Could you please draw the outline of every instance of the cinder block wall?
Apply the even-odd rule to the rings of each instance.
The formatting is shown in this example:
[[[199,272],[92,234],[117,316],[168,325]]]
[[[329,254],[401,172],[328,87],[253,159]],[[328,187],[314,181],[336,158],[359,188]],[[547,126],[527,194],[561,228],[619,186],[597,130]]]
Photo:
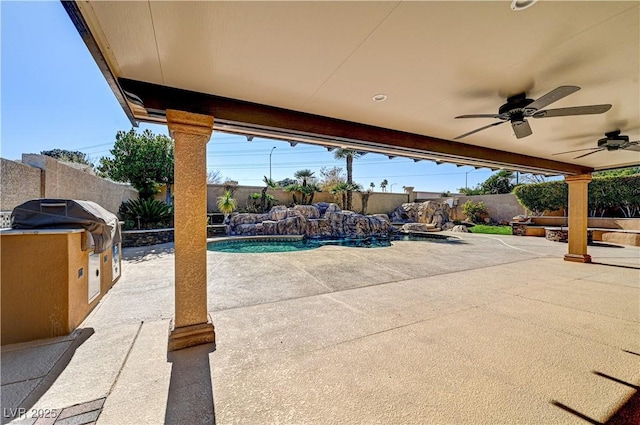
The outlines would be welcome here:
[[[138,192],[129,185],[112,182],[78,169],[71,167],[48,156],[35,154],[23,154],[21,163],[2,159],[2,191],[2,210],[11,210],[25,201],[36,198],[56,198],[75,199],[92,201],[97,203],[109,211],[117,213],[121,203],[126,200],[138,198]]]
[[[41,197],[41,183],[42,173],[40,169],[14,161],[0,158],[0,210],[11,211],[14,207],[32,199]]]
[[[366,214],[389,214],[402,204],[408,202],[408,195],[405,193],[388,193],[374,192],[370,195],[367,207]],[[233,198],[237,200],[239,209],[247,208],[248,198],[252,193],[261,193],[263,186],[237,186],[234,192]],[[217,198],[223,194],[225,185],[212,184],[208,185],[207,202],[207,212],[218,212],[217,203]],[[272,190],[270,188],[267,192],[277,199],[280,205],[287,205],[293,203],[293,198],[292,194],[281,189]],[[336,202],[335,197],[329,193],[325,192],[319,192],[314,195],[313,202]],[[362,196],[358,193],[354,191],[352,201],[352,209],[356,212],[360,213],[362,206]]]
[[[453,198],[457,200],[457,206],[455,210],[454,218],[459,219],[464,219],[465,217],[462,211],[462,205],[469,200],[473,202],[484,202],[487,206],[488,212],[491,219],[498,222],[503,221],[510,222],[514,216],[526,214],[526,210],[518,201],[514,194],[498,194],[495,195],[457,196]]]

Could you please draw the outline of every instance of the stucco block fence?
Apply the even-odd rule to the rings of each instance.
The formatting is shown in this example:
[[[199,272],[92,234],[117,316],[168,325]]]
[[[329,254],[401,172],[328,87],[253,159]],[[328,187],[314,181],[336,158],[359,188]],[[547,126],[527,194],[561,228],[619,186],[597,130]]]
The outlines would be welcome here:
[[[366,214],[391,214],[400,204],[413,201],[408,193],[372,192],[368,200]],[[249,196],[254,193],[260,193],[264,186],[237,186],[234,191],[233,198],[237,200],[238,204],[238,209],[245,209],[249,203]],[[209,184],[207,192],[207,212],[219,212],[217,205],[217,198],[223,194],[225,190],[224,185],[213,185]],[[273,195],[280,205],[293,205],[293,195],[281,189],[269,189],[267,193]],[[336,203],[336,198],[328,192],[319,192],[314,195],[313,203]],[[359,193],[354,192],[353,195],[352,211],[359,213],[362,211],[362,199]]]
[[[42,198],[71,199],[85,200],[95,202],[110,212],[117,213],[122,202],[128,200],[138,198],[138,192],[129,185],[107,180],[48,156],[35,154],[22,154],[22,161],[18,162],[0,158],[0,209],[5,212],[9,212],[19,205],[32,199]]]

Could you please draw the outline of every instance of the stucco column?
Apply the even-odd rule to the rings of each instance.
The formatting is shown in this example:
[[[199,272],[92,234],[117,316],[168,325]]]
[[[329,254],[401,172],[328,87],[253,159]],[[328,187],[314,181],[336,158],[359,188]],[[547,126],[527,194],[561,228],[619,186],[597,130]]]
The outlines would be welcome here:
[[[207,222],[206,145],[212,135],[213,117],[173,110],[166,110],[166,117],[171,136],[174,140],[174,229],[175,251],[175,316],[170,331],[168,347],[170,351],[215,341],[214,328],[208,316],[207,299],[207,281],[206,228]]]
[[[583,175],[566,176],[565,180],[568,185],[568,253],[563,257],[567,261],[583,262],[586,263],[591,262],[591,257],[587,253],[588,192],[588,185],[592,178],[591,174],[581,174]]]

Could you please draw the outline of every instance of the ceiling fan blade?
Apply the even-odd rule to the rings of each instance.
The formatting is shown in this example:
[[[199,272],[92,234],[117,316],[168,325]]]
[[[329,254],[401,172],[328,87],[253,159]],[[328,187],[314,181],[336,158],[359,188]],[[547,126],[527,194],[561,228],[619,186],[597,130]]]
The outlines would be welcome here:
[[[502,124],[507,121],[500,121],[482,127],[454,138],[454,140],[457,140],[486,129],[495,126]]]
[[[635,141],[637,142],[631,142],[630,141],[631,145],[623,149],[629,150],[636,151],[640,152],[640,145],[637,144],[640,143],[640,141]]]
[[[560,86],[539,98],[527,106],[527,109],[532,109],[539,110],[581,89],[580,87],[574,86]]]
[[[576,150],[568,151],[557,153],[551,154],[554,155],[559,155],[563,154],[579,152],[583,151],[592,150],[600,150],[603,148],[599,148],[595,147],[597,148],[590,148],[580,149]]]
[[[603,148],[601,148],[596,150],[579,156],[574,158],[574,159],[578,159],[584,157],[598,152],[601,151],[606,150]]]
[[[518,139],[526,137],[532,134],[532,131],[528,122],[526,120],[524,121],[516,121],[512,122],[512,127],[516,136]]]
[[[539,111],[531,115],[535,118],[542,118],[562,116],[582,115],[595,114],[601,114],[611,109],[612,105],[608,104],[603,104],[601,105],[592,105],[572,107],[554,109]]]
[[[500,115],[494,114],[470,114],[468,115],[464,115],[455,117],[456,119],[463,118],[486,118],[503,119]]]

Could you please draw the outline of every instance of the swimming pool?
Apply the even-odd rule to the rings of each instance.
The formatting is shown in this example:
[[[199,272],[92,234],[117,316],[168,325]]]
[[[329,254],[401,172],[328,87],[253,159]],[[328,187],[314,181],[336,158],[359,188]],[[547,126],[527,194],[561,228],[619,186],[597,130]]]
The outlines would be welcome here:
[[[391,246],[393,241],[415,241],[446,242],[450,243],[459,240],[454,237],[444,235],[428,234],[400,234],[386,238],[369,237],[365,238],[305,238],[301,236],[263,236],[222,238],[208,242],[207,247],[209,251],[233,253],[256,253],[289,252],[309,250],[329,245],[360,248],[382,248]]]

